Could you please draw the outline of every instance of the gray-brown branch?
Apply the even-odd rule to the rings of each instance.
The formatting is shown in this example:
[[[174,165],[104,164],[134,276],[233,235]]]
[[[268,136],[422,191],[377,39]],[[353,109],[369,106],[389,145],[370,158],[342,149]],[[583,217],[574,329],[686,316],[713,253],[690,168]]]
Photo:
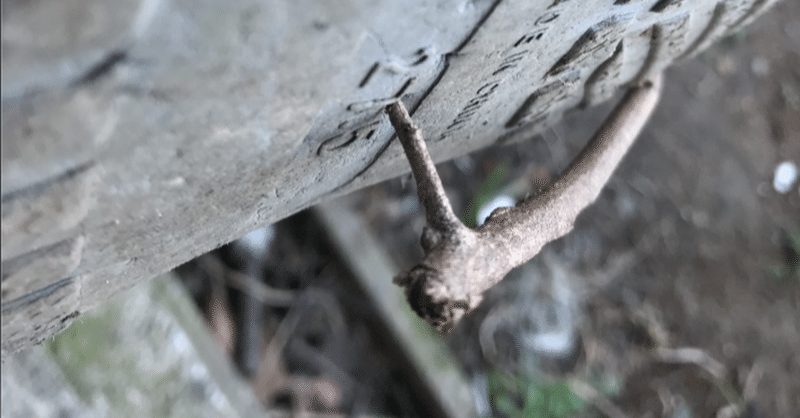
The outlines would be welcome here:
[[[426,219],[428,226],[438,231],[448,231],[458,227],[461,223],[454,213],[445,192],[433,162],[429,154],[421,131],[418,126],[414,124],[404,105],[399,101],[388,107],[387,112],[391,122],[401,142],[412,169],[412,173],[417,184],[418,197],[426,212]]]
[[[568,169],[544,192],[525,201],[513,208],[496,209],[479,229],[472,230],[463,225],[454,214],[426,146],[420,129],[413,123],[401,101],[387,107],[387,113],[408,158],[417,186],[420,201],[426,212],[427,225],[420,240],[426,256],[419,264],[395,278],[395,282],[404,287],[410,304],[419,315],[443,332],[449,332],[462,316],[478,306],[484,291],[495,285],[512,269],[530,260],[548,243],[570,232],[579,213],[595,200],[617,166],[640,132],[657,103],[661,88],[660,75],[630,90]]]

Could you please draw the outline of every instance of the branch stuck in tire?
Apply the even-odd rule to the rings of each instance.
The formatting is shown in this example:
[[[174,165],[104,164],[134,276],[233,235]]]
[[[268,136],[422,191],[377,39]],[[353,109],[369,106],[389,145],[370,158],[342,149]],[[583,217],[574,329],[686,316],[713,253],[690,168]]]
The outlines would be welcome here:
[[[388,105],[386,110],[410,164],[417,186],[419,199],[425,210],[427,223],[420,241],[426,256],[420,263],[395,278],[395,283],[405,288],[410,305],[422,317],[442,332],[448,333],[462,316],[477,307],[484,292],[496,284],[512,269],[530,260],[548,243],[570,232],[579,213],[595,200],[617,166],[640,132],[656,105],[661,89],[661,77],[657,76],[631,89],[566,171],[544,192],[527,200],[512,208],[501,208],[494,211],[482,226],[474,231],[463,225],[453,212],[420,130],[413,122],[401,101]]]

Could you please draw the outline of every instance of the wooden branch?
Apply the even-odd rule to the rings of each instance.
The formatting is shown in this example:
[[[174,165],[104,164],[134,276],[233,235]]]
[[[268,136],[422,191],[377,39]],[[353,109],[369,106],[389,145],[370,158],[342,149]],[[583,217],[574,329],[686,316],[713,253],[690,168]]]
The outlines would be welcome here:
[[[564,173],[544,192],[512,208],[501,208],[494,211],[483,225],[475,231],[467,228],[455,217],[427,149],[421,131],[413,122],[400,101],[387,107],[387,113],[408,158],[417,186],[420,201],[426,212],[427,227],[423,232],[421,243],[426,255],[418,265],[396,277],[395,282],[404,287],[410,304],[419,315],[443,332],[449,332],[462,316],[477,307],[484,292],[496,284],[512,269],[530,260],[548,243],[570,232],[579,213],[594,201],[641,130],[655,107],[661,90],[661,80],[659,75],[630,90],[592,139]]]
[[[419,199],[426,212],[426,219],[429,226],[438,231],[446,231],[457,228],[462,224],[454,213],[445,192],[433,162],[428,152],[421,131],[418,126],[414,124],[402,102],[398,101],[386,108],[390,121],[396,131],[411,166],[413,175],[417,184],[417,190]]]

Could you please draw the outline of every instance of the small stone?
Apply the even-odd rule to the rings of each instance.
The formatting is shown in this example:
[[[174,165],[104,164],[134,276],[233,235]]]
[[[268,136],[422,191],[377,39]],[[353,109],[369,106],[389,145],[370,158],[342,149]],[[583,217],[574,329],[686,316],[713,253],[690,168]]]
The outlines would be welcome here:
[[[710,221],[709,216],[706,212],[700,211],[696,211],[692,213],[692,222],[696,227],[701,228],[708,228]]]
[[[693,210],[691,206],[687,205],[686,205],[682,207],[681,207],[679,212],[682,219],[685,221],[689,222],[691,219],[692,214]]]
[[[756,76],[763,77],[768,76],[770,69],[769,61],[765,58],[760,56],[756,56],[751,62],[751,70]]]
[[[722,75],[728,75],[736,73],[736,62],[731,56],[725,56],[718,59],[716,67],[717,67],[717,72]]]
[[[787,194],[792,188],[798,177],[798,170],[796,165],[791,161],[784,161],[777,166],[774,173],[773,187],[779,194]]]

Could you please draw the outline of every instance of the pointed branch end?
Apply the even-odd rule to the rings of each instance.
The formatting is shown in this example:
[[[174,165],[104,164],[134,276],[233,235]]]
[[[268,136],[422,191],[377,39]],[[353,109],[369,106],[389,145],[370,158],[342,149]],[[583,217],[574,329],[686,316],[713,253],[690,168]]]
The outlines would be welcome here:
[[[398,133],[401,131],[411,131],[418,129],[411,118],[410,114],[401,100],[398,99],[386,106],[385,110],[389,118],[392,125]]]

